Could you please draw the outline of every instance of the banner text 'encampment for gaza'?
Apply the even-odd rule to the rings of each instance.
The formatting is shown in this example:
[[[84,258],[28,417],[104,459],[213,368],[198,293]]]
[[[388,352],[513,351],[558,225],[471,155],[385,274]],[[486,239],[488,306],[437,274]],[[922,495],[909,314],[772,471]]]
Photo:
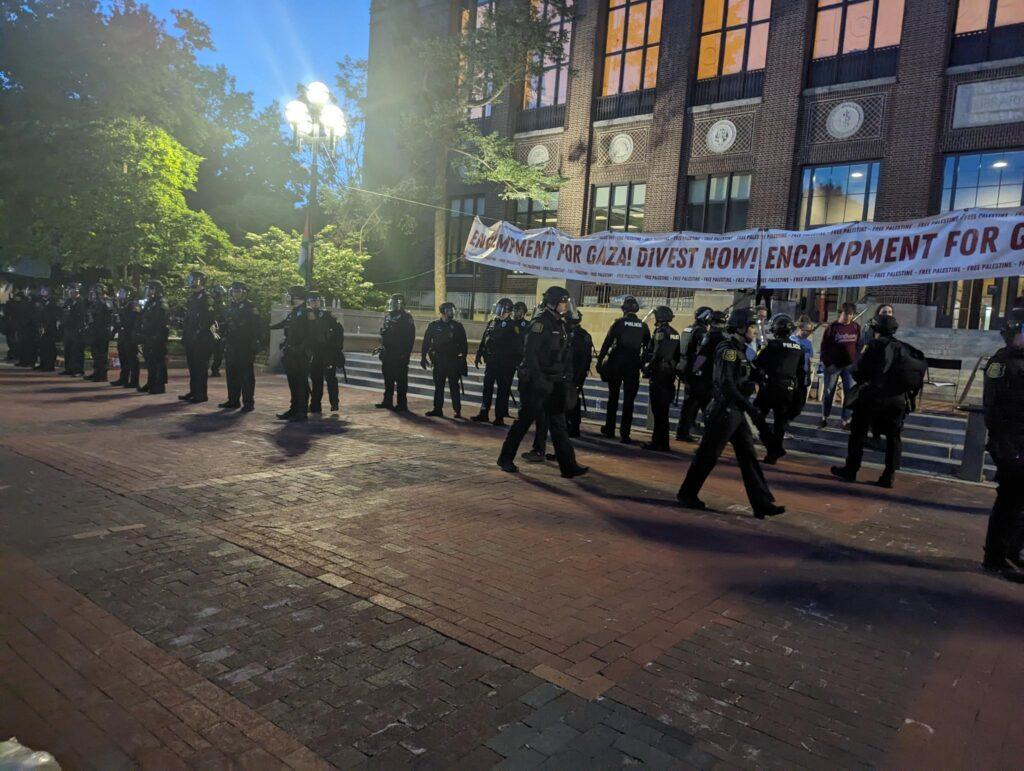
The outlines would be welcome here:
[[[575,239],[552,228],[524,231],[505,221],[486,227],[477,218],[469,232],[465,257],[478,262],[530,274],[591,282],[733,290],[755,286],[760,270],[762,286],[780,288],[823,286],[875,286],[885,284],[916,284],[1024,274],[1024,210],[971,209],[919,220],[894,223],[847,223],[809,231],[751,230],[721,235],[683,232],[662,234],[603,232]]]

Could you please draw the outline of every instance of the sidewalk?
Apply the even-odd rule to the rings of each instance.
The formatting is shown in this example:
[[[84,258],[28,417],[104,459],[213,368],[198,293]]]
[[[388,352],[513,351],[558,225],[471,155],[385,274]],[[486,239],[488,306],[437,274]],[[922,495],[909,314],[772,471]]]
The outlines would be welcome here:
[[[691,455],[656,456],[589,436],[577,448],[592,473],[577,481],[562,480],[554,464],[522,465],[520,476],[503,475],[494,464],[502,432],[494,427],[421,417],[423,409],[406,418],[372,408],[376,394],[344,388],[341,413],[299,425],[272,421],[288,399],[283,377],[260,377],[254,414],[217,412],[224,381],[213,381],[209,405],[184,405],[178,377],[161,398],[3,366],[0,381],[6,408],[0,416],[0,615],[0,731],[55,754],[67,768],[173,767],[171,755],[188,765],[387,767],[428,766],[612,767],[638,762],[669,767],[763,767],[1014,768],[1024,756],[1024,736],[1016,729],[1024,704],[1024,588],[983,576],[977,569],[992,489],[911,475],[898,477],[896,490],[834,484],[825,465],[803,458],[765,470],[786,516],[762,523],[750,517],[736,467],[725,458],[703,496],[716,511],[697,513],[670,505]],[[184,712],[148,691],[150,684],[191,704]]]

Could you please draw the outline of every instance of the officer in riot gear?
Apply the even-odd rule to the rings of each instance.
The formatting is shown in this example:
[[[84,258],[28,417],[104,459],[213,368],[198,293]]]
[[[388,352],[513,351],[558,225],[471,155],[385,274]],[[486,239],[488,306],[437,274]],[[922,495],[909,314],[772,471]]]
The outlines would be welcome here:
[[[1024,545],[1024,307],[1014,307],[1008,314],[1001,331],[1005,345],[991,357],[985,369],[983,402],[985,420],[988,431],[988,450],[996,466],[996,498],[989,520],[984,550],[984,570],[1018,580],[1024,576],[1024,561],[1021,556]]]
[[[517,369],[521,361],[525,346],[525,339],[530,326],[530,319],[527,317],[529,313],[529,307],[524,301],[516,301],[513,306],[513,315],[512,319],[514,323],[518,328],[520,333],[519,340],[520,345],[519,358],[517,362]]]
[[[592,336],[582,326],[582,314],[578,309],[567,314],[567,320],[570,342],[572,365],[572,383],[577,393],[577,398],[575,406],[567,412],[567,428],[569,437],[579,437],[581,425],[583,409],[585,405],[585,384],[590,372],[594,351]]]
[[[638,392],[643,351],[650,342],[651,336],[649,327],[636,316],[640,308],[639,302],[631,295],[624,298],[621,308],[623,315],[612,324],[599,352],[597,362],[597,369],[608,386],[607,411],[605,425],[600,429],[603,435],[609,438],[615,436],[615,430],[620,391],[623,396],[620,436],[622,443],[631,443],[631,431],[635,398]]]
[[[38,290],[34,292],[28,290],[22,293],[16,311],[16,323],[18,327],[17,337],[18,341],[18,352],[16,366],[36,368],[36,363],[38,356],[39,330],[38,326],[39,310],[41,303]]]
[[[81,283],[74,282],[66,285],[65,290],[65,298],[62,308],[62,337],[64,360],[64,369],[61,374],[72,376],[84,375],[84,341],[81,335],[81,330],[84,322],[86,303],[85,299],[81,297]]]
[[[140,375],[139,350],[139,323],[141,315],[140,306],[131,287],[123,287],[116,292],[116,302],[113,319],[117,342],[117,349],[120,366],[120,376],[110,385],[128,388],[138,388]]]
[[[62,309],[61,304],[47,285],[39,288],[40,302],[38,309],[39,346],[39,359],[38,370],[51,372],[55,370],[56,364],[58,344],[61,334],[61,326]]]
[[[160,280],[151,280],[146,287],[146,302],[139,321],[139,339],[142,346],[143,356],[147,372],[147,382],[136,390],[156,395],[165,393],[167,380],[167,351],[170,328],[170,311],[164,296],[164,286]]]
[[[697,310],[694,325],[688,331],[685,341],[681,341],[681,376],[685,385],[685,395],[680,411],[679,421],[675,438],[680,441],[692,442],[696,441],[691,432],[698,413],[705,413],[713,395],[713,377],[715,353],[719,344],[725,340],[725,327],[727,320],[725,313],[705,306]]]
[[[412,316],[404,307],[405,299],[402,294],[393,294],[388,302],[387,311],[380,330],[381,346],[378,353],[381,361],[384,388],[383,399],[375,407],[385,409],[393,409],[398,412],[407,412],[408,373],[411,354],[415,344],[415,324]]]
[[[339,388],[336,368],[344,363],[344,330],[341,324],[331,312],[323,307],[322,297],[319,292],[313,291],[307,294],[307,302],[314,315],[312,356],[310,366],[310,378],[311,382],[309,412],[315,414],[322,413],[322,395],[326,384],[331,411],[336,413],[339,409]]]
[[[189,391],[177,398],[194,403],[202,403],[208,400],[208,370],[215,343],[214,325],[215,321],[212,300],[205,287],[206,277],[203,272],[193,271],[188,274],[187,287],[192,292],[187,301],[183,323],[182,342],[185,350],[189,373]]]
[[[504,420],[508,415],[508,407],[512,384],[521,353],[520,329],[512,319],[514,304],[510,298],[502,298],[495,303],[491,318],[486,327],[476,354],[475,365],[478,369],[482,359],[486,364],[480,413],[470,418],[475,422],[487,422],[493,394],[497,385],[494,426],[505,426]]]
[[[211,303],[213,313],[214,323],[218,331],[213,345],[210,369],[210,377],[219,377],[224,351],[224,342],[223,333],[220,328],[223,322],[227,296],[227,292],[222,285],[215,285],[210,289]]]
[[[532,320],[525,342],[523,363],[519,372],[521,403],[519,413],[503,443],[497,463],[502,470],[513,473],[519,470],[513,461],[523,438],[535,422],[538,412],[543,411],[546,415],[549,429],[562,476],[570,478],[584,474],[589,469],[578,464],[567,431],[565,413],[574,407],[577,396],[572,383],[572,366],[569,333],[562,315],[568,312],[569,292],[562,287],[553,286],[546,290],[543,297],[543,311]]]
[[[290,405],[288,410],[277,415],[277,419],[298,422],[307,420],[309,401],[309,374],[315,331],[314,323],[315,315],[306,303],[307,291],[303,286],[293,286],[289,290],[292,306],[291,310],[282,321],[270,326],[270,330],[283,329],[285,338],[281,345],[282,361],[287,377],[290,394]]]
[[[426,413],[427,416],[443,417],[444,393],[445,385],[448,385],[455,418],[461,418],[461,378],[466,372],[466,360],[468,353],[468,342],[463,325],[455,319],[456,308],[453,303],[445,302],[439,306],[440,317],[429,324],[425,332],[422,346],[421,367],[426,370],[429,365],[433,367],[434,392],[433,409]]]
[[[83,379],[98,382],[107,382],[108,352],[111,337],[112,315],[112,307],[105,294],[105,290],[101,284],[94,284],[89,291],[82,335],[91,352],[93,360],[93,373]]]
[[[254,410],[254,397],[255,379],[254,364],[261,337],[261,322],[255,306],[248,298],[248,287],[244,282],[236,281],[230,284],[228,292],[230,303],[223,312],[222,333],[227,394],[227,400],[217,406],[223,409],[237,409],[247,412]]]
[[[675,315],[669,306],[659,306],[654,309],[655,329],[651,341],[645,349],[643,372],[649,380],[649,392],[650,406],[654,425],[651,441],[642,445],[645,450],[669,452],[669,413],[672,401],[675,395],[677,370],[681,355],[679,333],[670,325]]]
[[[774,464],[785,455],[784,438],[787,424],[800,413],[806,400],[806,387],[805,356],[801,346],[790,339],[796,327],[792,319],[788,315],[780,314],[770,320],[768,326],[772,336],[759,351],[754,360],[754,366],[760,374],[761,384],[754,404],[765,417],[772,413],[772,428],[761,437],[766,443],[765,463]]]
[[[726,339],[718,345],[714,357],[713,398],[707,410],[704,435],[677,495],[678,502],[684,507],[702,510],[707,507],[698,497],[704,483],[727,445],[731,443],[742,474],[745,489],[755,517],[759,519],[784,513],[785,509],[775,504],[758,461],[753,436],[747,421],[748,415],[757,426],[763,422],[763,417],[750,401],[756,387],[752,374],[752,365],[746,355],[746,348],[753,341],[757,330],[756,321],[749,308],[735,309],[729,319]]]
[[[866,439],[871,428],[876,427],[886,438],[884,471],[875,484],[885,488],[893,488],[895,474],[900,466],[902,445],[901,432],[907,414],[912,410],[916,393],[905,391],[899,383],[902,370],[900,363],[907,361],[902,349],[904,344],[894,338],[899,326],[894,316],[879,316],[870,321],[876,337],[866,345],[851,370],[855,385],[847,400],[853,413],[851,421],[846,465],[831,467],[831,474],[847,482],[854,482],[861,466]]]

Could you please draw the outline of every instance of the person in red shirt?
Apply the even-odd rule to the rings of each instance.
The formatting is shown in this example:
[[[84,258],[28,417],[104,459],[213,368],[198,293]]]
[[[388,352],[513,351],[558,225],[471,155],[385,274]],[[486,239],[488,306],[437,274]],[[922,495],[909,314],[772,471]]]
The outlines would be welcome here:
[[[842,303],[838,319],[827,326],[821,342],[819,356],[823,369],[822,417],[819,426],[825,429],[832,409],[832,405],[838,383],[841,378],[843,385],[844,401],[841,415],[843,428],[849,428],[850,420],[850,411],[847,404],[849,394],[854,385],[851,369],[857,360],[859,343],[861,334],[860,325],[853,320],[856,314],[856,306],[852,303]]]

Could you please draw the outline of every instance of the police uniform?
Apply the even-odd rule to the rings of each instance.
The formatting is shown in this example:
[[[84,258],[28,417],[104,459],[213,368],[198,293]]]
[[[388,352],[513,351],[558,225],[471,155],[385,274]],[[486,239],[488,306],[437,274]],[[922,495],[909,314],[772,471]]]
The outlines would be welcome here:
[[[84,343],[81,332],[84,321],[85,311],[85,300],[79,296],[75,298],[67,297],[62,305],[62,338],[64,361],[63,375],[84,375]]]
[[[706,414],[705,430],[699,446],[678,493],[677,498],[683,505],[699,509],[704,508],[698,497],[700,490],[727,445],[731,443],[741,472],[745,490],[755,516],[761,518],[783,512],[782,508],[776,506],[758,461],[753,436],[747,421],[748,414],[759,423],[760,417],[748,399],[756,388],[752,376],[752,365],[746,357],[747,342],[743,334],[744,325],[736,324],[739,331],[728,335],[715,352],[713,375],[713,397]]]
[[[709,326],[697,318],[694,324],[684,330],[680,337],[680,355],[679,374],[685,390],[678,421],[676,437],[680,441],[692,439],[691,431],[698,412],[706,408],[711,396],[710,377],[706,382],[699,376],[696,364],[699,352],[709,331]]]
[[[985,369],[983,405],[986,425],[989,433],[988,450],[995,462],[997,487],[996,498],[989,520],[985,544],[984,566],[991,569],[1004,569],[1008,559],[1019,567],[1023,567],[1020,557],[1024,539],[1024,348],[1009,345],[994,353]]]
[[[344,330],[341,324],[329,310],[322,308],[314,311],[314,343],[310,365],[310,412],[320,413],[325,382],[331,410],[336,412],[339,408],[339,388],[336,370],[342,359],[344,346]]]
[[[211,299],[204,288],[188,298],[183,325],[182,340],[185,350],[189,373],[189,392],[180,398],[196,402],[203,402],[208,400],[208,390],[209,364],[216,341],[212,329],[214,322],[214,313]]]
[[[112,312],[108,299],[98,295],[88,303],[84,319],[83,332],[83,338],[89,346],[93,360],[93,373],[85,379],[106,383],[108,366],[108,352],[111,332]]]
[[[309,375],[311,354],[314,338],[314,313],[304,302],[300,305],[294,306],[283,320],[270,327],[270,329],[284,329],[285,338],[282,347],[282,362],[286,373],[290,394],[290,405],[287,411],[278,415],[278,419],[287,419],[299,421],[307,419],[309,400]]]
[[[497,464],[505,470],[515,472],[514,459],[522,440],[542,411],[546,415],[548,427],[562,476],[567,477],[577,476],[587,470],[577,464],[574,451],[567,432],[566,412],[575,406],[576,392],[572,385],[572,366],[570,340],[566,323],[552,307],[546,307],[531,323],[525,342],[523,363],[519,371],[521,402],[519,413],[503,443]]]
[[[120,363],[120,377],[111,384],[129,388],[138,388],[140,374],[138,328],[141,314],[137,302],[133,299],[127,299],[121,302],[114,317],[114,324],[117,337],[117,350]]]
[[[223,406],[227,408],[243,407],[248,411],[254,407],[254,394],[255,382],[254,363],[259,344],[261,324],[259,316],[254,305],[246,298],[230,304],[223,312],[223,333],[225,376],[227,391],[227,399]]]
[[[165,394],[167,379],[167,347],[170,328],[170,315],[168,305],[161,295],[147,299],[139,324],[139,334],[142,345],[143,355],[147,370],[147,383],[138,389],[153,394]]]
[[[476,357],[476,366],[483,359],[485,367],[481,408],[477,419],[486,420],[489,412],[494,391],[497,385],[497,396],[495,402],[495,423],[500,424],[509,414],[509,402],[512,384],[520,355],[521,347],[519,325],[511,317],[503,319],[495,318],[489,322],[482,339]]]
[[[616,320],[609,330],[598,356],[598,367],[607,379],[608,393],[606,420],[601,432],[608,437],[614,436],[619,400],[620,388],[623,396],[620,435],[624,442],[630,441],[634,404],[639,387],[642,352],[651,340],[650,330],[638,317],[635,312],[628,312],[621,318]]]
[[[647,349],[644,370],[649,380],[649,393],[651,412],[654,424],[651,441],[645,445],[646,449],[666,451],[670,450],[669,441],[669,411],[674,397],[678,363],[680,359],[680,336],[667,320],[656,325],[652,340]]]
[[[464,372],[468,350],[468,344],[464,327],[461,323],[455,320],[434,319],[428,326],[424,334],[422,363],[425,367],[428,359],[433,368],[434,393],[432,414],[440,416],[443,410],[445,385],[448,385],[451,400],[456,418],[461,416],[461,403],[460,380]]]
[[[60,328],[62,313],[61,304],[51,295],[39,308],[39,327],[40,331],[39,346],[39,370],[44,371],[55,371],[58,341],[60,337]]]
[[[569,332],[572,363],[572,374],[573,386],[577,393],[576,405],[567,412],[567,418],[568,436],[573,437],[579,437],[585,396],[584,389],[586,380],[590,373],[594,350],[592,337],[581,325],[579,320],[569,320]]]
[[[221,328],[224,322],[226,308],[223,299],[223,287],[216,287],[211,294],[211,306],[214,324],[218,330],[218,334],[215,338],[211,350],[211,362],[209,371],[210,377],[218,377],[223,360],[225,344],[224,334]]]
[[[766,463],[775,463],[777,459],[785,455],[784,438],[788,422],[798,414],[806,398],[805,356],[800,344],[788,340],[788,331],[785,337],[770,339],[757,354],[753,363],[762,376],[762,383],[754,403],[756,408],[766,417],[770,411],[772,415],[772,428],[761,436],[767,444]]]
[[[17,365],[24,367],[35,367],[38,356],[39,340],[39,325],[38,327],[40,301],[38,297],[26,296],[19,309],[19,327],[18,340],[19,353]]]
[[[399,411],[407,411],[408,372],[411,354],[415,344],[415,326],[413,318],[406,310],[400,308],[385,316],[380,332],[382,348],[380,354],[384,384],[384,391],[381,406],[387,408],[394,406]],[[392,401],[397,397],[397,402]]]

